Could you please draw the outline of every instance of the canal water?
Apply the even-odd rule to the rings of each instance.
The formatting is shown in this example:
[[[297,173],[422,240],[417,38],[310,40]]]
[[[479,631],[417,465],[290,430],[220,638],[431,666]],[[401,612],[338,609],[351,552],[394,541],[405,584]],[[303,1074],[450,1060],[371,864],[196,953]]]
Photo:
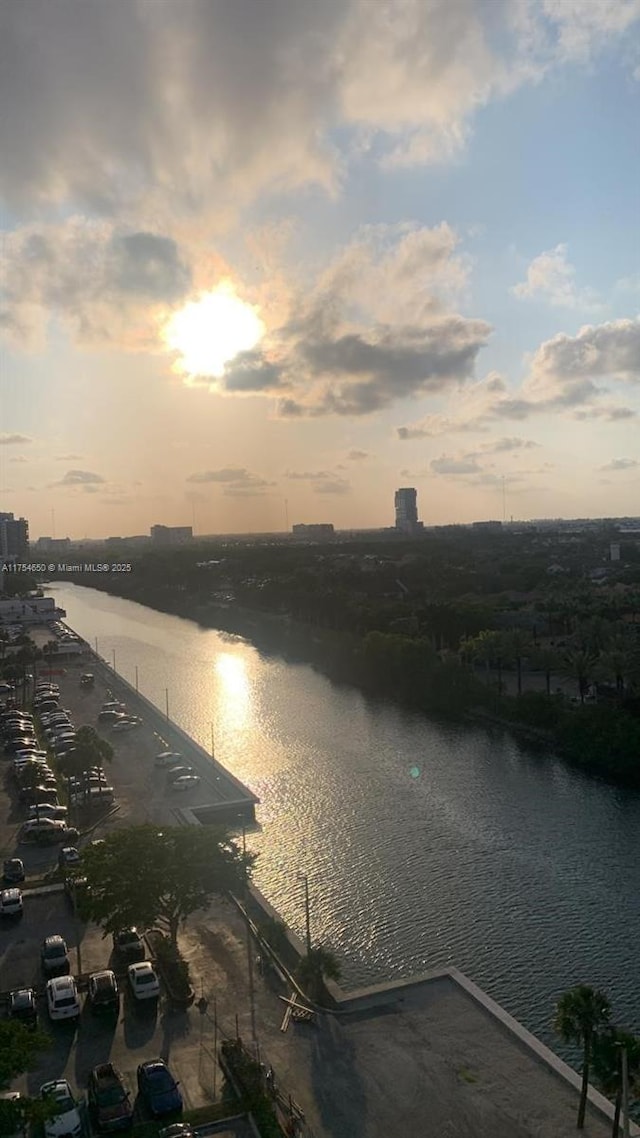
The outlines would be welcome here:
[[[250,846],[260,854],[255,875],[257,885],[299,934],[304,932],[303,890],[297,873],[309,874],[313,937],[335,948],[349,983],[373,982],[455,964],[536,1034],[562,1053],[551,1028],[554,1000],[568,987],[581,982],[600,986],[610,994],[617,1021],[640,1034],[640,795],[607,786],[564,767],[552,754],[531,754],[507,734],[436,724],[416,713],[368,699],[354,689],[337,687],[310,667],[261,655],[250,643],[91,589],[59,583],[53,590],[72,627],[93,645],[131,683],[137,674],[140,691],[164,710],[168,692],[169,716],[208,750],[214,737],[216,757],[259,796],[260,832],[250,836]]]

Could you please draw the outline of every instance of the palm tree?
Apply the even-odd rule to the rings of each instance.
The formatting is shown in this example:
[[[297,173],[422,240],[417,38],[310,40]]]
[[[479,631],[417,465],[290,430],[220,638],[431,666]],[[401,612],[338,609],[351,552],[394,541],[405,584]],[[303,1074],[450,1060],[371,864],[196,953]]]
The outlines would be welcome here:
[[[612,1026],[594,1037],[593,1052],[593,1065],[595,1077],[607,1097],[614,1099],[615,1109],[612,1132],[612,1138],[618,1138],[622,1096],[622,1081],[621,1050],[626,1049],[629,1086],[632,1093],[637,1090],[640,1082],[640,1039],[618,1027]]]
[[[608,998],[604,993],[587,985],[579,985],[563,993],[557,1004],[553,1028],[563,1041],[582,1047],[582,1083],[577,1122],[577,1129],[584,1129],[590,1063],[593,1056],[594,1038],[598,1032],[608,1024],[611,1010]]]
[[[598,665],[598,657],[589,651],[582,649],[577,649],[566,653],[562,661],[562,672],[576,680],[581,703],[583,703],[588,690],[590,681]]]
[[[524,630],[520,629],[513,629],[506,633],[503,640],[505,651],[509,658],[515,662],[517,678],[517,693],[519,697],[522,693],[522,659],[530,649],[532,644],[532,639],[530,634]]]
[[[324,979],[339,981],[341,977],[341,969],[338,959],[332,951],[323,946],[312,947],[308,954],[301,958],[297,971],[298,978],[303,986],[309,991],[311,998],[319,1001],[323,997]]]

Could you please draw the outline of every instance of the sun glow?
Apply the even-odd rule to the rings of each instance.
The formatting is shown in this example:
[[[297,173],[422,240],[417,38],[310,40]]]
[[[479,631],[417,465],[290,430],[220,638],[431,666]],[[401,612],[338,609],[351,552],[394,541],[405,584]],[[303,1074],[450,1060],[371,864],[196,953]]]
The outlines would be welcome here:
[[[226,365],[240,353],[252,349],[265,334],[265,327],[255,307],[239,299],[230,282],[225,282],[214,290],[189,303],[170,318],[164,330],[164,340],[168,347],[178,353],[177,370],[186,375],[219,377],[223,375]]]

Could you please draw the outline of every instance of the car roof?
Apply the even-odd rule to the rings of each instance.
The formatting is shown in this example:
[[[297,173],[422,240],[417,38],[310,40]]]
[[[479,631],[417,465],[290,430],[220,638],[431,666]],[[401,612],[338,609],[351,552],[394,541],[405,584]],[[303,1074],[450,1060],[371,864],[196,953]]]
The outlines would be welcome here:
[[[44,939],[43,946],[48,947],[60,944],[61,942],[66,948],[66,943],[64,939],[61,934],[52,934]]]
[[[71,976],[60,976],[52,978],[48,982],[47,987],[52,990],[58,989],[65,990],[75,988],[75,979]]]
[[[11,887],[3,890],[0,895],[3,900],[12,900],[21,897],[21,893],[19,889],[15,887]]]
[[[15,990],[10,993],[10,1000],[15,1003],[24,1005],[35,1001],[35,994],[33,989],[29,988],[24,988]]]
[[[153,966],[151,961],[141,961],[129,965],[128,969],[129,973],[133,973],[153,971]]]

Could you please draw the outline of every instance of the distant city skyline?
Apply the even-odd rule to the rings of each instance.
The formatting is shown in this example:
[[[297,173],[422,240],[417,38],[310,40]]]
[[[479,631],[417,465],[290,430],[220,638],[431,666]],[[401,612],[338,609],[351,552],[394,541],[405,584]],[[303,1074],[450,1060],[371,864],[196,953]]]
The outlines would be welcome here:
[[[81,21],[69,0],[0,4],[0,230],[0,508],[28,518],[34,535],[93,537],[191,525],[195,533],[280,532],[295,522],[367,529],[393,525],[393,495],[398,486],[416,487],[425,526],[503,518],[635,516],[640,495],[640,210],[638,2],[565,4],[539,0],[395,0],[376,6],[361,0],[262,0],[256,8],[231,1],[85,6]]]

